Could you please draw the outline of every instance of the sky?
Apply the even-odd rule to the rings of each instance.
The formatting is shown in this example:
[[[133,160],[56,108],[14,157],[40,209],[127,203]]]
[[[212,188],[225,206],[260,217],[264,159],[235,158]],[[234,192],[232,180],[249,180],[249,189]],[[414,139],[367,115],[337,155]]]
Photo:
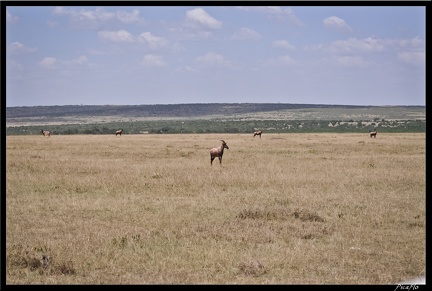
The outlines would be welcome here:
[[[390,105],[425,105],[426,98],[425,81],[426,68],[425,59],[425,6],[419,6],[159,6],[6,6],[4,10],[6,17],[6,106],[105,105],[181,104],[196,103],[278,103],[385,106]]]

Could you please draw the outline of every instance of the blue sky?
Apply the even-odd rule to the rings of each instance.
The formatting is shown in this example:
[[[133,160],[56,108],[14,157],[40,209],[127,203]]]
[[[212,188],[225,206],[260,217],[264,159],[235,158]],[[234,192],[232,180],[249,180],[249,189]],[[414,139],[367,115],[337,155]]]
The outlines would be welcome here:
[[[6,106],[71,105],[121,105],[199,103],[291,103],[357,105],[425,105],[425,6],[353,6],[341,7],[327,6],[313,7],[291,6],[176,6],[168,7],[146,6],[62,6],[21,7],[6,6]]]

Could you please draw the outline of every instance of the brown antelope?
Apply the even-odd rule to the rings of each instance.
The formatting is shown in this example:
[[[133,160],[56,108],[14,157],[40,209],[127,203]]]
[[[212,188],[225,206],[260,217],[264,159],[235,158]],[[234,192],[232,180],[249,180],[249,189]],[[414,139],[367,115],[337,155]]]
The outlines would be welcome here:
[[[257,136],[258,134],[261,140],[261,138],[262,130],[256,130],[254,133],[253,137]]]
[[[119,130],[117,130],[115,134],[117,135],[115,136],[120,135],[121,137],[123,130],[123,129]]]
[[[370,132],[370,138],[373,138],[371,137],[376,138],[377,132],[376,130],[372,132]]]
[[[47,137],[50,137],[51,133],[52,132],[45,130],[43,130],[41,131],[42,135],[43,135]]]
[[[222,143],[219,147],[215,148],[213,148],[210,150],[211,166],[213,161],[217,156],[221,165],[223,153],[225,148],[228,149],[230,149],[224,140],[220,140]]]

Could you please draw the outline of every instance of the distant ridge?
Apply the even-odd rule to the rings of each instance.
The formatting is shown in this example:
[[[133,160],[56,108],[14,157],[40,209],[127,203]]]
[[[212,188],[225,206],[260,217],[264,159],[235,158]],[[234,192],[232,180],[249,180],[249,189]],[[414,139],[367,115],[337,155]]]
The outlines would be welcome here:
[[[11,107],[6,107],[6,118],[15,118],[38,117],[42,116],[47,117],[87,116],[119,116],[142,117],[195,117],[213,115],[233,115],[284,110],[305,109],[333,108],[348,109],[360,109],[382,107],[389,107],[387,106],[370,106],[348,105],[303,104],[274,103],[190,103],[192,104],[137,105],[74,105],[52,106],[33,106]],[[397,107],[418,107],[422,108],[423,106],[394,106]]]
[[[59,134],[106,134],[124,127],[126,134],[147,132],[152,133],[214,132],[249,132],[255,128],[265,129],[266,132],[295,132],[352,131],[367,131],[372,130],[376,127],[392,131],[425,132],[426,106],[367,106],[345,105],[301,104],[267,103],[211,103],[201,104],[134,105],[83,105],[12,107],[6,108],[6,129],[8,135],[21,134],[33,134],[37,128],[37,134],[43,128]]]

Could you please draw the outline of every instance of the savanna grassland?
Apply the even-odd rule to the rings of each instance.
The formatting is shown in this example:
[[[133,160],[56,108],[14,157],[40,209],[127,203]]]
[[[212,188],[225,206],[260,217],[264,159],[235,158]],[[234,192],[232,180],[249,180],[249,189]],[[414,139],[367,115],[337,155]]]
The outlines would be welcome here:
[[[6,284],[369,284],[391,284],[425,274],[426,217],[426,142],[424,133],[379,133],[375,140],[366,133],[265,134],[260,139],[249,134],[180,134],[104,135],[6,136]],[[217,159],[210,165],[210,148],[220,145],[220,138],[228,143],[221,165]]]

